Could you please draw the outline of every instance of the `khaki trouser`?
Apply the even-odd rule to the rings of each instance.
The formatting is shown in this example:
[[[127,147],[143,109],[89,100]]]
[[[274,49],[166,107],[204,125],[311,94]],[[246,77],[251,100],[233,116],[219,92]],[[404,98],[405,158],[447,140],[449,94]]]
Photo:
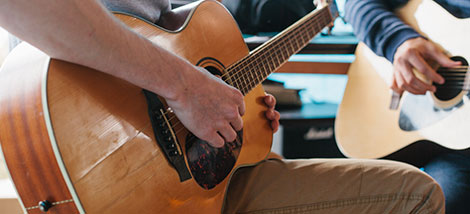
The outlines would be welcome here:
[[[309,160],[268,160],[256,166],[243,168],[236,171],[229,186],[224,209],[224,213],[248,213],[252,214],[269,213],[283,214],[288,213],[343,213],[347,214],[366,213],[444,213],[444,198],[441,189],[433,179],[415,167],[393,161],[377,160],[345,159],[313,159]]]

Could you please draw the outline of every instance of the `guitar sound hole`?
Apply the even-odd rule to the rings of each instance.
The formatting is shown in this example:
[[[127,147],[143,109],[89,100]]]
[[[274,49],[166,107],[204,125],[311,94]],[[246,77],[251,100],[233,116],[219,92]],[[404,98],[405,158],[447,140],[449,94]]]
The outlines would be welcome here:
[[[400,113],[399,124],[400,129],[404,131],[414,131],[422,129],[436,123],[441,120],[451,115],[452,113],[463,105],[463,101],[457,102],[457,104],[449,108],[444,109],[435,107],[435,102],[431,96],[427,96],[408,94],[403,100]],[[465,72],[460,69],[453,69],[439,68],[438,71],[445,79],[445,83],[442,85],[436,85],[437,90],[434,95],[439,99],[443,101],[447,101],[452,99],[459,95],[462,91],[463,84],[465,77]],[[461,61],[464,66],[468,65],[467,61],[461,57],[452,57],[453,60]]]
[[[462,91],[463,84],[465,79],[465,72],[448,70],[442,70],[439,67],[438,72],[438,73],[442,75],[445,79],[445,83],[441,85],[433,83],[435,84],[437,91],[436,89],[435,95],[439,100],[446,101],[450,100],[459,95]],[[455,57],[450,58],[453,60],[462,62],[462,65],[467,66],[468,66],[468,62],[462,57],[455,56],[457,57]]]
[[[242,131],[238,131],[236,140],[232,142],[226,143],[224,147],[218,148],[213,147],[206,142],[196,137],[192,134],[188,135],[185,146],[186,146],[186,153],[189,167],[194,178],[201,187],[205,189],[211,189],[224,180],[228,176],[235,165],[239,155],[242,144],[243,135]]]

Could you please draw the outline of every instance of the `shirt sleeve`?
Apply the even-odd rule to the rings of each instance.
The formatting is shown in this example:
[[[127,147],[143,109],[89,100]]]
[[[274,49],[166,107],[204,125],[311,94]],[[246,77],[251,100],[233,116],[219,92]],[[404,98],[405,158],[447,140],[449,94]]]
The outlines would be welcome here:
[[[423,37],[410,27],[402,22],[393,12],[393,10],[405,4],[408,0],[347,0],[345,4],[345,17],[348,22],[352,24],[356,36],[373,50],[378,56],[383,56],[393,63],[393,58],[397,48],[404,42],[410,38]]]

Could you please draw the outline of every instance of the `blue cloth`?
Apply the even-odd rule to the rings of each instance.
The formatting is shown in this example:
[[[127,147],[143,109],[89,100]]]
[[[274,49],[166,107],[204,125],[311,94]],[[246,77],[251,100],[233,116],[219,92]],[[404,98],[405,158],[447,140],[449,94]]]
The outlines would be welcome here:
[[[359,40],[365,42],[377,55],[386,57],[389,61],[393,62],[393,58],[397,48],[405,41],[412,38],[420,37],[421,35],[404,23],[394,15],[393,10],[398,8],[408,2],[408,0],[347,0],[345,4],[345,17],[348,22],[352,24],[355,33]],[[470,17],[470,0],[435,0],[437,2],[451,13],[460,18]]]
[[[393,14],[393,10],[407,3],[407,0],[347,0],[345,6],[345,14],[346,20],[352,24],[355,33],[358,39],[366,43],[376,54],[386,57],[389,61],[393,62],[393,57],[398,47],[405,41],[412,38],[421,37],[421,35],[405,24]],[[470,204],[468,201],[470,197],[470,156],[469,151],[462,152],[457,151],[437,155],[422,168],[441,185],[446,199],[446,214],[470,213]],[[459,18],[465,18],[470,17],[470,0],[434,0],[455,16]]]
[[[470,155],[457,151],[439,155],[433,159],[423,167],[425,172],[435,179],[439,183],[443,190],[446,200],[446,214],[452,214],[469,213],[470,211]]]

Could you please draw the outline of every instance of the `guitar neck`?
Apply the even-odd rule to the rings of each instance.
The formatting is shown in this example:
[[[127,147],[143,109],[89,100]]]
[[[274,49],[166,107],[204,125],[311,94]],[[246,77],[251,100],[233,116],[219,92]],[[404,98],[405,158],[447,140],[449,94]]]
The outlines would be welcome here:
[[[308,44],[314,36],[318,34],[321,30],[333,21],[333,18],[328,7],[325,6],[310,13],[271,39],[254,50],[248,55],[236,63],[226,69],[226,73],[223,77],[226,82],[240,90],[245,95],[253,88],[266,79],[268,75],[275,71],[282,65],[294,54],[298,52]]]

